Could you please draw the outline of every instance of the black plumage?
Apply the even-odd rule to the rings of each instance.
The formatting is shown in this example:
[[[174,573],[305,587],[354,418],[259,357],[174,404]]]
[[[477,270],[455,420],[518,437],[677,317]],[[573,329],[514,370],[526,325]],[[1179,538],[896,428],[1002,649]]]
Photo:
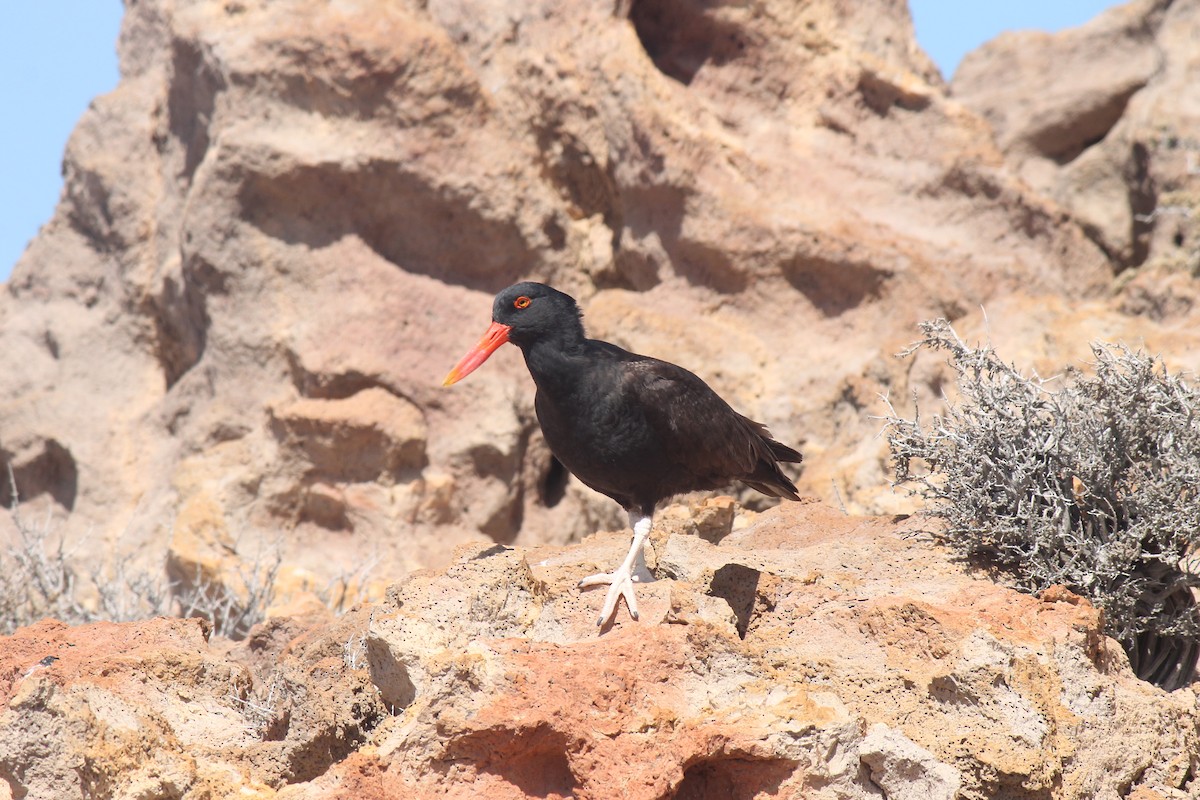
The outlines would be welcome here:
[[[624,566],[641,568],[642,580],[648,579],[640,551],[656,505],[675,494],[724,487],[736,479],[769,496],[799,499],[793,482],[779,469],[780,462],[800,463],[801,453],[771,438],[763,425],[736,412],[701,379],[682,367],[586,337],[577,304],[572,297],[540,283],[524,282],[499,292],[493,305],[493,322],[484,338],[445,379],[448,386],[478,367],[496,348],[507,341],[520,347],[537,388],[535,408],[547,445],[567,469],[586,485],[616,500],[630,515],[636,539]],[[615,614],[616,596],[625,596],[636,619],[631,585],[626,593],[618,590],[619,571],[585,580],[584,584],[613,583],[600,622]]]

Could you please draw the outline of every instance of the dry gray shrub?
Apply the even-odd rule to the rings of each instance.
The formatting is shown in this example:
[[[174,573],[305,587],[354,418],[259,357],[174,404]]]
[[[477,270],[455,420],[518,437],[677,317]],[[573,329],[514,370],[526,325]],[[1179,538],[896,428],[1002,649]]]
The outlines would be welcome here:
[[[232,690],[227,698],[233,706],[239,710],[244,720],[247,733],[263,741],[283,739],[293,710],[301,700],[303,689],[290,683],[284,676],[282,670],[276,667],[265,680],[256,682],[248,692],[238,693]]]
[[[86,540],[77,541],[73,546],[55,530],[50,513],[37,522],[26,518],[15,501],[10,509],[18,537],[12,548],[0,553],[0,635],[10,634],[16,629],[45,618],[54,618],[72,625],[100,621],[129,622],[160,616],[201,617],[211,621],[215,635],[236,639],[243,638],[252,626],[262,621],[275,596],[275,581],[282,558],[278,547],[266,548],[253,561],[238,561],[237,578],[241,592],[223,583],[202,580],[190,581],[169,580],[165,571],[150,571],[134,566],[134,552],[117,550],[111,558],[101,561],[79,558],[75,552]]]
[[[277,540],[263,547],[259,547],[253,556],[247,557],[239,543],[233,544],[236,567],[233,574],[218,580],[207,578],[200,565],[196,565],[193,575],[184,576],[172,575],[171,586],[179,617],[201,617],[212,623],[214,635],[237,640],[244,639],[253,626],[265,620],[267,610],[276,600],[276,582],[283,558],[281,542]]]
[[[1035,592],[1060,584],[1085,597],[1103,611],[1108,633],[1122,643],[1138,676],[1171,690],[1190,682],[1196,662],[1200,629],[1192,587],[1200,583],[1188,562],[1200,540],[1200,391],[1167,372],[1156,359],[1123,347],[1093,345],[1094,376],[1071,369],[1058,379],[1027,377],[1000,359],[990,347],[968,347],[944,319],[920,325],[924,338],[902,356],[923,348],[945,352],[957,378],[958,398],[940,416],[906,419],[891,411],[887,429],[897,484],[909,484],[930,501],[930,512],[944,519],[944,540],[977,563],[1007,571],[1019,589]]]
[[[282,564],[282,541],[269,542],[252,554],[235,544],[236,568],[221,581],[209,579],[197,568],[194,574],[168,576],[167,570],[150,570],[137,566],[134,549],[115,544],[108,559],[83,559],[77,552],[86,542],[86,537],[72,539],[58,530],[51,512],[32,520],[24,513],[11,467],[7,474],[13,499],[10,512],[17,536],[10,547],[0,548],[0,637],[44,618],[54,618],[73,625],[100,621],[129,622],[160,616],[201,617],[211,621],[215,635],[233,639],[243,639],[253,625],[265,620],[267,608],[276,600],[278,574]],[[339,573],[323,588],[314,588],[314,593],[337,614],[363,600],[371,572],[378,566],[378,555],[362,561],[355,570]]]
[[[122,622],[143,619],[162,614],[171,604],[169,587],[164,575],[152,575],[133,568],[133,553],[118,553],[107,563],[87,562],[85,566],[68,544],[66,537],[57,535],[51,514],[47,512],[40,520],[30,520],[21,512],[16,484],[10,468],[9,479],[13,501],[11,513],[18,539],[10,549],[0,551],[0,635],[6,635],[23,626],[44,618],[55,618],[73,625],[102,620]]]

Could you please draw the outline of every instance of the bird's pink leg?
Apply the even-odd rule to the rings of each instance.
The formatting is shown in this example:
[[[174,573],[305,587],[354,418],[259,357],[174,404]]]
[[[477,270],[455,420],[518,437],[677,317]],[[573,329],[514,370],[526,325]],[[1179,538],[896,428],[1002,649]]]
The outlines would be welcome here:
[[[644,554],[644,544],[651,528],[652,517],[637,515],[631,512],[629,516],[633,533],[633,537],[630,548],[621,565],[612,573],[603,573],[587,577],[579,582],[578,587],[583,588],[600,585],[610,585],[597,622],[598,627],[614,619],[620,598],[624,597],[631,617],[635,620],[639,619],[633,584],[650,582],[655,580],[646,565]]]

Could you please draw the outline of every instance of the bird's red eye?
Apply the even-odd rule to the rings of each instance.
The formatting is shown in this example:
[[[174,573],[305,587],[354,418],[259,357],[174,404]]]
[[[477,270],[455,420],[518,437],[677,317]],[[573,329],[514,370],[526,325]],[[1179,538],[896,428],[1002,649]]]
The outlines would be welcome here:
[[[517,309],[523,309],[528,307],[531,303],[531,299],[526,296],[520,296],[514,300],[513,306]]]

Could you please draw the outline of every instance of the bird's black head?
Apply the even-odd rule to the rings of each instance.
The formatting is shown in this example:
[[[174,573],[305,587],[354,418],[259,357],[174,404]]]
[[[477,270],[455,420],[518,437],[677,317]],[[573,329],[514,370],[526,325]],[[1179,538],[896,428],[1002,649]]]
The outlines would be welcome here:
[[[573,298],[546,285],[534,282],[522,282],[509,287],[496,296],[493,307],[493,322],[477,345],[464,356],[445,379],[444,386],[455,383],[480,366],[497,349],[506,342],[512,342],[523,350],[536,342],[550,340],[565,348],[582,341],[584,337],[580,309]]]
[[[522,282],[509,287],[496,296],[493,306],[493,322],[509,327],[508,340],[522,348],[543,337],[564,337],[569,341],[583,338],[580,309],[572,297],[549,286],[534,282]]]

